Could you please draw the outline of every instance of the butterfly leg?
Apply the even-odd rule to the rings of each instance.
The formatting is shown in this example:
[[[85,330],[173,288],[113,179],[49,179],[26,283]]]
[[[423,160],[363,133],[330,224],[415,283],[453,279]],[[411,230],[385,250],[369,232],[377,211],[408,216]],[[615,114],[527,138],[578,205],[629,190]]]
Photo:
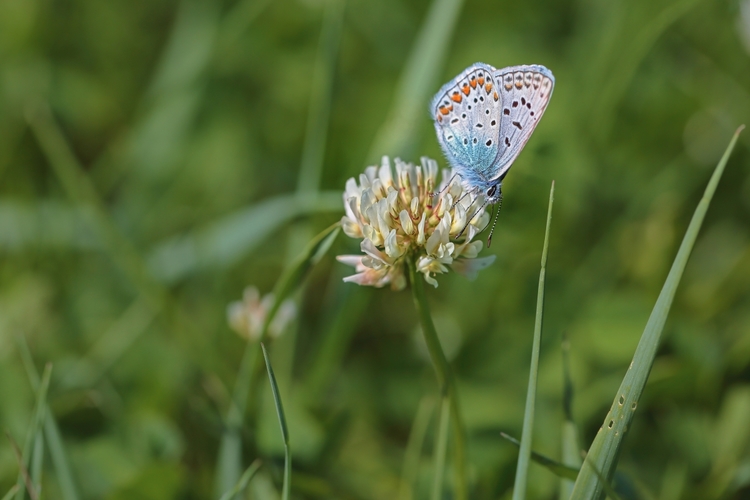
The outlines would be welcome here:
[[[456,237],[456,239],[460,238],[471,222],[481,210],[483,210],[488,203],[486,200],[467,220],[467,221],[460,233]],[[476,196],[472,200],[469,209],[474,203],[478,197]]]
[[[455,178],[458,176],[460,177],[458,173],[454,173],[447,183],[446,184],[440,191],[428,193],[428,196],[432,197],[441,195],[450,188]]]

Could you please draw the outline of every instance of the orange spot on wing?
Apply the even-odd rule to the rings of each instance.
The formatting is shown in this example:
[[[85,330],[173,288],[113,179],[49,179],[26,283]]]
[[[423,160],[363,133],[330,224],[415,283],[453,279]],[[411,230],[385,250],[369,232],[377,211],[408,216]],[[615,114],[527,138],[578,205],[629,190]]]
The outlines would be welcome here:
[[[478,79],[478,83],[481,87],[482,86],[484,85],[484,81],[485,81],[484,77],[479,77]]]
[[[476,78],[472,77],[472,78],[469,82],[472,88],[476,88],[477,83]]]
[[[442,117],[439,113],[437,116],[436,114],[436,119],[438,122],[442,122]]]
[[[462,100],[462,98],[459,92],[455,92],[451,95],[451,99],[457,103],[460,103]]]
[[[488,82],[487,82],[485,86],[486,92],[489,94],[493,87],[492,83]]]
[[[463,93],[468,96],[470,91],[470,88],[468,84],[464,84],[461,90],[462,90]]]
[[[447,115],[450,111],[450,109],[446,107],[442,107],[442,105],[439,109],[440,113],[444,114],[442,115]]]
[[[494,92],[494,96],[493,96],[495,101],[498,101],[499,97],[497,93],[498,92]]]

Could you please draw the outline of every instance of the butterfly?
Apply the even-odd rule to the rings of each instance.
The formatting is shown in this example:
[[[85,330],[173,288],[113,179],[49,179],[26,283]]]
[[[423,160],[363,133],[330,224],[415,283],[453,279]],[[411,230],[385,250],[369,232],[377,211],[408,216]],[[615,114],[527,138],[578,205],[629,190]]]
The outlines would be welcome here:
[[[531,136],[548,105],[556,81],[550,70],[540,65],[523,65],[497,69],[485,63],[474,63],[441,88],[432,100],[431,109],[438,141],[448,161],[462,181],[465,190],[476,199],[480,195],[485,196],[485,204],[502,204],[502,182],[513,163]],[[487,242],[489,246],[497,217]]]

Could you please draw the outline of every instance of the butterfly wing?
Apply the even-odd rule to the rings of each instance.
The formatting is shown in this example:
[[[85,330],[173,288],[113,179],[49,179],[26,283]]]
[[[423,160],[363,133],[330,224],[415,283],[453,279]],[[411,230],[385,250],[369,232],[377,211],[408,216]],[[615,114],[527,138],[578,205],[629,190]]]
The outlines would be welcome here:
[[[498,141],[498,154],[494,163],[494,168],[490,180],[497,181],[503,178],[531,136],[548,105],[554,86],[554,76],[546,67],[539,65],[524,65],[505,68],[493,72],[494,81],[500,95],[501,109],[497,112],[500,119],[500,125]]]
[[[499,153],[500,119],[501,97],[492,74],[497,70],[488,64],[476,63],[469,67],[451,81],[442,87],[432,100],[431,109],[438,140],[449,162],[472,188],[482,188],[482,183],[492,172]]]

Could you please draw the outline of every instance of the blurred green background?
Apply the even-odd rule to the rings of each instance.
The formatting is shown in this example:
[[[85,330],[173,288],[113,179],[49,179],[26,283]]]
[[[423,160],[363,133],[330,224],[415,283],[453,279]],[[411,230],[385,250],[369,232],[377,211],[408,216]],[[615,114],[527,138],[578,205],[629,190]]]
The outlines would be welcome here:
[[[750,122],[750,2],[746,0],[533,0],[374,0],[0,0],[0,426],[22,444],[31,423],[35,394],[21,358],[24,338],[39,373],[47,361],[54,365],[48,401],[63,439],[79,498],[214,498],[217,450],[245,342],[227,327],[226,308],[250,284],[267,293],[312,235],[341,218],[343,183],[386,154],[416,161],[424,154],[442,160],[426,107],[441,84],[477,60],[494,65],[545,64],[558,81],[546,115],[504,184],[505,200],[490,253],[498,260],[473,283],[453,274],[441,276],[439,289],[428,291],[439,331],[451,349],[468,436],[472,499],[508,498],[518,451],[500,438],[500,430],[520,436],[548,190],[556,182],[534,450],[559,458],[562,411],[562,336],[569,337],[575,398],[572,410],[586,449],[607,412],[706,180],[738,124]],[[335,261],[332,255],[358,252],[358,243],[341,235],[297,295],[299,318],[271,348],[287,412],[295,461],[293,495],[299,498],[424,499],[430,483],[436,379],[417,339],[417,321],[409,291],[372,290],[341,282],[352,270]],[[661,349],[619,466],[641,490],[634,498],[677,499],[750,498],[750,135],[746,132],[727,167],[677,296]],[[251,402],[242,435],[244,467],[259,456],[265,465],[247,492],[251,498],[276,498],[284,452],[266,380]],[[428,422],[424,450],[406,473],[416,478],[413,490],[402,483],[405,453],[414,420]],[[540,466],[531,466],[529,498],[555,498],[559,480]],[[0,447],[0,495],[15,483],[18,467],[7,438]],[[43,481],[46,498],[62,498],[59,473],[47,457]]]

